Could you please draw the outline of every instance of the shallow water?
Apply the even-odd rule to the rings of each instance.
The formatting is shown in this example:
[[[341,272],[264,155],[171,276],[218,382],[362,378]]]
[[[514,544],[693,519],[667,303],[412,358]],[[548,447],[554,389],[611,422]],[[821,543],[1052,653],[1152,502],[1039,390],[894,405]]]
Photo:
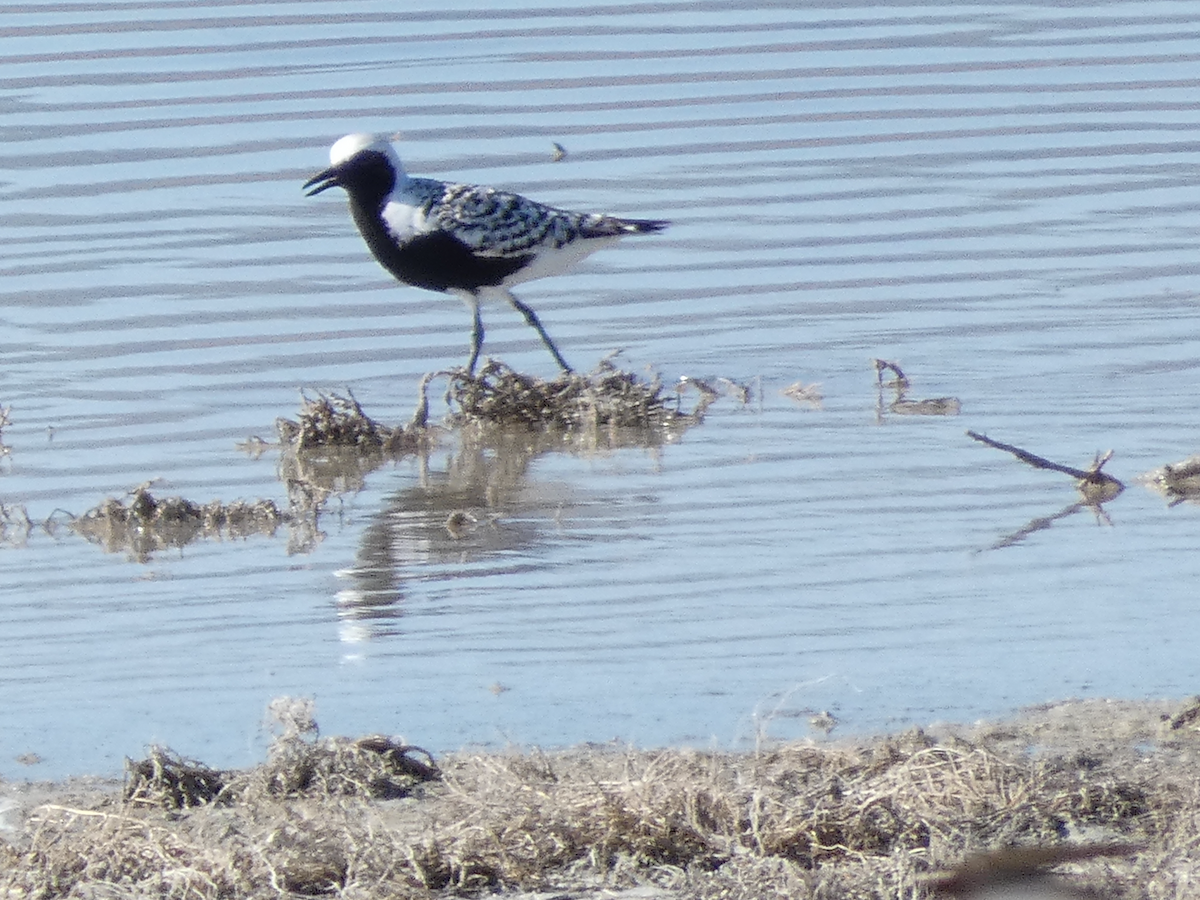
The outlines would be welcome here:
[[[56,528],[10,529],[0,556],[0,775],[110,773],[153,741],[221,766],[260,759],[266,702],[282,694],[313,696],[326,733],[391,732],[434,750],[511,741],[552,745],[598,740],[743,746],[762,737],[810,736],[812,711],[833,711],[843,733],[989,715],[1063,696],[1181,697],[1198,689],[1197,511],[1132,484],[1138,474],[1199,451],[1200,233],[1200,12],[1187,3],[1035,4],[697,4],[693,1],[572,7],[362,3],[50,4],[7,8],[0,40],[0,351],[0,401],[10,409],[0,500]],[[391,464],[327,505],[314,546],[279,535],[197,543],[141,562],[83,541],[60,523],[151,478],[158,495],[286,500],[271,452],[254,459],[235,445],[297,411],[300,391],[349,390],[383,421],[408,419],[421,375],[465,359],[469,317],[454,300],[394,285],[367,255],[337,195],[305,199],[299,185],[325,164],[328,143],[350,130],[403,131],[400,150],[412,172],[506,186],[558,205],[673,220],[670,231],[598,254],[573,274],[522,287],[569,361],[584,369],[616,347],[626,368],[746,383],[751,402],[725,396],[680,440],[652,450],[481,456],[448,438],[432,455]],[[1131,485],[1099,515],[1085,507],[997,550],[1014,533],[1075,503],[1072,482],[967,439],[968,427],[1076,467],[1112,448],[1107,470]],[[488,309],[488,351],[527,371],[551,375],[554,362],[512,310]],[[913,381],[910,398],[957,397],[958,417],[895,415],[876,386],[872,357],[897,361]],[[476,511],[483,526],[454,541],[442,524],[455,508]],[[820,408],[781,394],[793,382],[820,383]]]

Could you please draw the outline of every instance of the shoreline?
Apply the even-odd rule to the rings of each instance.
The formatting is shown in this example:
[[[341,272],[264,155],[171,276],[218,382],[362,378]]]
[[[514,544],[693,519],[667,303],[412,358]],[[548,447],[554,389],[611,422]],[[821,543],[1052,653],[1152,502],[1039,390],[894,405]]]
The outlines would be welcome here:
[[[1113,843],[1137,845],[1133,856],[1071,863],[1072,879],[1113,896],[1165,896],[1185,892],[1200,869],[1189,857],[1200,808],[1200,698],[1181,703],[1089,700],[1040,705],[1005,720],[964,725],[941,724],[873,738],[779,743],[749,751],[651,750],[605,745],[550,751],[522,747],[485,754],[466,750],[437,758],[388,738],[314,738],[314,729],[292,728],[276,741],[266,762],[252,769],[220,772],[162,750],[133,766],[124,780],[75,778],[60,782],[0,782],[0,897],[79,896],[279,897],[330,894],[350,898],[547,892],[583,896],[628,892],[684,898],[917,896],[928,892],[929,878],[977,852],[1001,848]]]

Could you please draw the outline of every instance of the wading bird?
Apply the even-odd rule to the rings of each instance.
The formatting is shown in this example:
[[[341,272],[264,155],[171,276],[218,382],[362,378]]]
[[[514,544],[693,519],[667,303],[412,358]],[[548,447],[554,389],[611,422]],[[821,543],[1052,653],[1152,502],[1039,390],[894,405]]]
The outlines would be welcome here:
[[[335,186],[347,190],[352,216],[370,251],[384,268],[406,285],[457,295],[467,303],[473,315],[472,348],[466,370],[473,372],[485,337],[479,302],[490,296],[501,296],[517,309],[537,332],[563,371],[571,371],[533,310],[510,292],[513,284],[564,272],[583,258],[625,236],[658,232],[668,225],[666,221],[629,219],[557,209],[506,191],[408,176],[388,137],[369,134],[349,134],[332,145],[329,167],[303,185],[310,197]]]

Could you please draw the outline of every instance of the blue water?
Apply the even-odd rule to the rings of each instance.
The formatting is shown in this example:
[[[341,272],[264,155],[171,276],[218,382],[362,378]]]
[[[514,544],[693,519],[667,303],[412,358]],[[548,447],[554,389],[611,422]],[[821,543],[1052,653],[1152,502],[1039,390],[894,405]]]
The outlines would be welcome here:
[[[110,774],[154,741],[218,766],[261,759],[266,703],[283,694],[314,696],[325,733],[395,732],[427,748],[606,740],[733,747],[811,736],[810,714],[830,709],[842,734],[1005,714],[1022,705],[1077,696],[1182,697],[1198,690],[1198,513],[1134,483],[1140,473],[1199,451],[1200,129],[1200,12],[1183,3],[875,5],[680,3],[570,5],[314,3],[31,5],[8,11],[0,48],[0,403],[10,408],[0,502],[38,524],[7,530],[0,554],[0,776]],[[371,261],[335,191],[308,200],[299,185],[326,164],[328,144],[350,130],[402,132],[398,146],[411,172],[504,186],[561,206],[673,220],[670,231],[597,254],[574,273],[521,288],[570,362],[584,369],[617,347],[630,370],[743,382],[751,401],[724,396],[697,426],[663,447],[482,455],[448,435],[428,456],[391,463],[326,503],[315,544],[296,533],[197,543],[141,561],[82,540],[63,521],[151,479],[157,495],[287,502],[273,452],[255,459],[235,446],[298,410],[300,391],[351,390],[373,416],[394,423],[411,415],[421,375],[465,360],[470,320],[456,301],[396,285]],[[995,545],[1077,500],[1071,481],[968,440],[968,427],[1076,467],[1112,448],[1108,470],[1130,486],[1100,514],[1082,508],[1000,550]],[[488,351],[525,371],[551,375],[555,364],[519,316],[488,308]],[[899,417],[882,407],[872,358],[897,361],[914,381],[909,398],[957,397],[958,417]],[[448,536],[445,517],[465,507],[481,522],[465,539]],[[782,395],[793,382],[819,383],[819,408]]]

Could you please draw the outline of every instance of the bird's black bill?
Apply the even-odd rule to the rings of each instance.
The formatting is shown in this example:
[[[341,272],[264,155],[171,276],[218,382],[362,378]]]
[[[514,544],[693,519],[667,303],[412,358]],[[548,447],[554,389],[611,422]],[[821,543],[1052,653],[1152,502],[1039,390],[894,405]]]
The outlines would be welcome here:
[[[306,196],[313,196],[322,192],[330,188],[340,186],[337,170],[330,168],[319,173],[304,184],[302,189],[306,191]]]

